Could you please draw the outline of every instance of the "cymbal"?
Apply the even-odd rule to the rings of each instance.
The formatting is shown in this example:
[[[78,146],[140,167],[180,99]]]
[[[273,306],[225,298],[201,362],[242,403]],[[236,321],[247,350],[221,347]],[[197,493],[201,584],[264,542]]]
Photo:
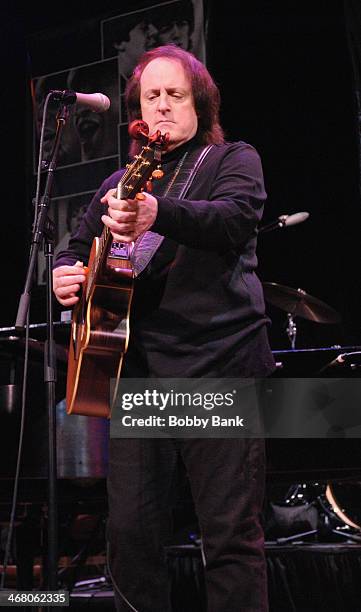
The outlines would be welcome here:
[[[339,323],[341,320],[339,313],[322,301],[308,294],[303,289],[297,289],[270,282],[262,282],[265,300],[271,304],[289,313],[293,316],[298,316],[315,322],[331,324],[332,323]]]

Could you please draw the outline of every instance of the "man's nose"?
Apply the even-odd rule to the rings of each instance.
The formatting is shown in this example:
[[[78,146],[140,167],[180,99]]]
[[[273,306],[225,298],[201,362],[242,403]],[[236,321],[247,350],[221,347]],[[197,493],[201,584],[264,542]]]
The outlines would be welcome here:
[[[165,92],[160,94],[158,104],[158,110],[161,112],[165,112],[170,109],[169,98],[168,94]]]

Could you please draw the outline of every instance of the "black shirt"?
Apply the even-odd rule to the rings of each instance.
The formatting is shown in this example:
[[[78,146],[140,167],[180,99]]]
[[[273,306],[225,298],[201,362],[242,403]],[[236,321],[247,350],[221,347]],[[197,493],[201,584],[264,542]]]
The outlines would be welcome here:
[[[269,347],[266,328],[268,320],[265,314],[262,286],[255,272],[257,261],[256,253],[257,225],[261,218],[266,197],[260,159],[254,148],[243,142],[215,145],[201,166],[186,198],[182,200],[162,195],[186,149],[195,146],[192,140],[163,156],[162,166],[165,173],[163,179],[154,183],[154,193],[158,201],[158,216],[151,230],[166,237],[145,270],[135,280],[130,326],[130,341],[126,359],[126,368],[139,376],[171,377],[220,376],[265,376],[274,369],[274,360]],[[70,240],[68,249],[58,254],[55,266],[74,263],[78,259],[87,261],[93,237],[102,231],[101,215],[106,211],[99,200],[111,188],[116,186],[121,176],[121,170],[105,180],[90,204],[77,232]]]

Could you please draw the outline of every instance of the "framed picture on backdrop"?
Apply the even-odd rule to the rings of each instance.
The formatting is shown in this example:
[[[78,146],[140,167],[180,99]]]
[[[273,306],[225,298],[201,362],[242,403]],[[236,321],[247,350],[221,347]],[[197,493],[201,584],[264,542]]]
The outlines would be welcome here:
[[[64,46],[71,33],[58,29],[44,39],[44,53],[39,55],[37,62],[38,76],[33,79],[34,128],[33,133],[33,173],[37,173],[40,136],[46,98],[49,91],[69,89],[81,93],[101,92],[111,100],[110,109],[99,114],[84,106],[73,105],[62,133],[52,195],[51,215],[55,225],[55,253],[66,246],[69,235],[66,209],[70,210],[81,202],[85,205],[104,179],[128,161],[128,123],[123,99],[127,81],[141,53],[159,45],[171,43],[193,52],[200,60],[205,61],[205,46],[203,0],[169,0],[165,2],[151,3],[146,7],[138,10],[131,10],[131,2],[127,11],[99,19],[89,30],[89,46],[92,50],[89,64],[76,62],[76,53],[69,51],[69,56],[64,53],[64,70],[41,72],[41,61],[48,67],[54,50],[54,62],[58,57],[55,50]],[[47,111],[43,140],[42,159],[47,160],[51,154],[56,130],[56,119],[60,103],[50,100]],[[38,282],[43,283],[44,264],[40,253],[38,268]],[[86,46],[87,26],[81,34],[81,53]],[[98,60],[94,61],[94,48],[98,48]]]

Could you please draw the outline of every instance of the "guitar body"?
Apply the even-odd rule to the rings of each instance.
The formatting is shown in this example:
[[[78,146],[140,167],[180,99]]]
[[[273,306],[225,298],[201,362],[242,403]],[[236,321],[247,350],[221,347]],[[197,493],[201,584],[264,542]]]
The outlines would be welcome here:
[[[81,297],[73,312],[69,351],[66,401],[68,414],[72,413],[91,416],[109,417],[115,397],[124,354],[126,352],[129,339],[129,318],[133,289],[133,273],[129,262],[124,262],[128,264],[116,276],[115,280],[111,280],[111,274],[100,274],[86,299],[88,278],[84,284]],[[88,268],[91,269],[99,247],[99,239],[95,237],[90,255]]]
[[[66,398],[67,413],[91,416],[109,417],[116,397],[123,359],[129,340],[129,319],[133,290],[134,273],[131,262],[131,245],[123,244],[114,249],[113,239],[108,228],[104,227],[102,235],[94,239],[89,258],[86,280],[83,284],[80,298],[73,311],[68,361],[68,368]],[[167,147],[169,134],[162,135],[158,130],[153,136],[148,137],[148,125],[142,121],[134,121],[128,130],[133,138],[145,137],[148,142],[128,166],[117,187],[116,194],[117,199],[141,199],[141,191],[152,178],[159,178],[164,173],[159,169],[162,149]]]

